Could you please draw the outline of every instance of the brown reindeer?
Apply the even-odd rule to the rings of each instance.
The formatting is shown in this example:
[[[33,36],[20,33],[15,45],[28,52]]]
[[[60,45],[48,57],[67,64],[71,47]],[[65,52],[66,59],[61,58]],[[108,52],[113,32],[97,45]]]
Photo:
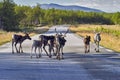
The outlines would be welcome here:
[[[43,50],[46,52],[47,56],[49,56],[51,59],[51,51],[52,49],[54,53],[53,47],[51,47],[54,43],[55,36],[51,35],[47,36],[48,35],[40,35],[39,37],[41,41],[43,46]],[[49,54],[47,51],[45,47],[48,46],[49,46]]]
[[[31,40],[30,36],[28,35],[30,34],[25,33],[25,36],[14,34],[12,36],[12,53],[14,53],[14,47],[15,45],[16,52],[19,53],[23,53],[22,46],[23,41],[27,39]],[[19,43],[20,44],[19,47],[19,51],[16,45]]]
[[[91,52],[90,51],[90,41],[91,37],[86,35],[86,36],[83,41],[84,41],[85,53]]]

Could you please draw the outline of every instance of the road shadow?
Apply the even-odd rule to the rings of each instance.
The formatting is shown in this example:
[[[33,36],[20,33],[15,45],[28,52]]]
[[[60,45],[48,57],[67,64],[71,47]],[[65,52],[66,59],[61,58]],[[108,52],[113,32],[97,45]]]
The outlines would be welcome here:
[[[64,53],[64,59],[72,59],[70,60],[74,59],[73,60],[86,59],[91,59],[89,58],[94,59],[101,59],[105,60],[103,59],[114,60],[119,60],[120,62],[120,54],[118,53],[102,53],[104,54],[99,53],[95,54],[96,53],[91,54],[93,53],[86,53],[88,54],[83,53],[79,53],[74,52],[70,53]]]
[[[30,53],[16,53],[12,54],[11,52],[0,52],[0,59],[15,59],[13,60],[20,58],[18,59],[22,59],[21,60],[26,58],[26,59],[30,58]]]
[[[63,56],[64,56],[64,60],[71,60],[75,61],[73,60],[78,61],[81,59],[104,59],[102,60],[106,59],[111,60],[115,60],[120,61],[120,54],[119,53],[111,52],[107,53],[109,52],[104,53],[100,52],[101,53],[88,53],[80,52],[80,53],[72,51],[73,52],[65,52]],[[15,58],[13,57],[22,58],[20,59],[24,58],[28,59],[29,58],[30,60],[30,53],[16,53],[12,54],[11,52],[0,52],[0,59],[7,58],[13,58],[11,57]],[[45,53],[44,51],[41,55],[42,55],[42,59],[45,58],[43,59],[48,59],[49,58]],[[35,57],[36,59],[35,54],[36,53],[32,53],[34,59]],[[54,56],[50,59],[54,59],[57,57],[55,56]]]

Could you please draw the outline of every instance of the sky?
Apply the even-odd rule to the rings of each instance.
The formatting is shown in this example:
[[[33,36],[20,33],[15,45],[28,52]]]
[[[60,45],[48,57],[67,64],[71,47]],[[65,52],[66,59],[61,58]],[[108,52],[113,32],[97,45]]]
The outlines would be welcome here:
[[[101,10],[107,12],[120,12],[120,0],[15,0],[13,1],[17,4],[24,5],[35,6],[37,3],[44,4],[54,3],[62,5],[75,5],[87,7]]]

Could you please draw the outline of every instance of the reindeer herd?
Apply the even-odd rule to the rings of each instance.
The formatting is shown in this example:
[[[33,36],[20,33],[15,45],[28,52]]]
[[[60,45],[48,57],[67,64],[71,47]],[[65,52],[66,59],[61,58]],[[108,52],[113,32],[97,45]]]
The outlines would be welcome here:
[[[62,33],[58,33],[55,27],[55,33],[57,34],[53,35],[39,35],[39,40],[33,40],[32,46],[31,49],[30,57],[32,58],[33,48],[34,50],[34,52],[36,56],[36,58],[40,58],[41,57],[42,49],[45,51],[46,55],[50,57],[51,59],[52,55],[56,56],[56,59],[63,59],[63,53],[64,55],[63,51],[64,45],[65,47],[66,39],[65,39],[67,32],[68,34],[69,30],[68,28],[67,30],[64,34]],[[27,39],[31,40],[31,39],[29,35],[30,34],[25,33],[25,36],[18,35],[14,34],[12,37],[12,52],[14,55],[14,46],[15,48],[17,53],[23,53],[22,45],[23,41]],[[94,37],[94,42],[96,45],[95,51],[98,52],[99,52],[99,43],[101,39],[100,34],[101,33],[96,33]],[[83,39],[85,40],[83,40],[85,45],[85,53],[91,52],[90,51],[90,38],[92,37],[88,36],[85,36],[87,37]],[[18,42],[20,44],[18,48],[17,47]],[[48,46],[48,50],[46,50],[46,46]],[[36,51],[36,50],[38,49],[38,55]]]
[[[56,56],[56,58],[60,60],[61,59],[63,59],[63,47],[65,46],[66,40],[65,38],[67,33],[69,32],[69,29],[67,29],[67,30],[64,34],[60,33],[57,32],[56,27],[55,29],[55,33],[57,34],[53,35],[48,35],[50,36],[46,35],[41,35],[39,36],[39,40],[33,40],[32,46],[31,49],[30,57],[32,58],[33,48],[34,50],[34,52],[36,56],[36,58],[40,58],[41,57],[42,49],[45,51],[46,55],[50,57],[51,59],[52,55]],[[30,36],[28,35],[30,34],[25,33],[25,36],[17,35],[15,33],[12,37],[12,53],[14,53],[14,46],[15,48],[17,53],[23,53],[22,46],[23,41],[27,39],[31,40]],[[16,45],[19,43],[20,44],[18,48],[17,47]],[[48,46],[48,51],[46,50],[46,46]],[[36,50],[38,49],[38,53],[40,54],[37,54]],[[53,55],[52,53],[53,51]]]

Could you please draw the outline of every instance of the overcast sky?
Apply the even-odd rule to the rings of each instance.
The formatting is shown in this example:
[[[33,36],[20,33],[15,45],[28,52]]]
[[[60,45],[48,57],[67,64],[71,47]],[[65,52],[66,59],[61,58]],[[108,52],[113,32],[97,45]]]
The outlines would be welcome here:
[[[44,4],[55,3],[62,5],[77,5],[87,7],[98,9],[99,9],[106,12],[115,12],[119,11],[120,13],[120,0],[14,0],[14,1],[16,4],[25,5],[33,6],[37,4],[36,3]]]

